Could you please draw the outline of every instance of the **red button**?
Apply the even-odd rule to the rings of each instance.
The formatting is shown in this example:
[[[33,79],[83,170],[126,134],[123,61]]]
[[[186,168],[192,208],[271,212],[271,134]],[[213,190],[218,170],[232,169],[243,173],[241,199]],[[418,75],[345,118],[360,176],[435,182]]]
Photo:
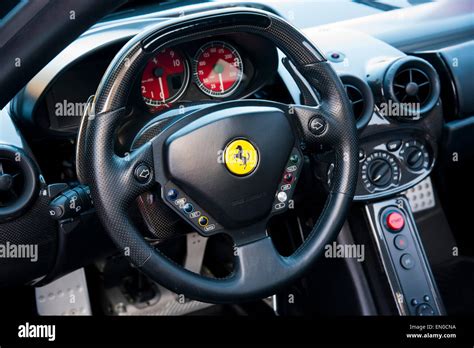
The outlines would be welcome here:
[[[392,212],[387,215],[386,220],[387,227],[392,231],[399,231],[403,228],[404,224],[404,219],[402,215],[400,213],[396,212]]]
[[[395,247],[400,250],[405,250],[408,246],[408,241],[406,237],[402,234],[400,234],[396,236],[394,240]]]
[[[287,172],[288,173],[285,173],[283,178],[284,182],[288,183],[292,183],[293,179],[293,175],[292,174]]]

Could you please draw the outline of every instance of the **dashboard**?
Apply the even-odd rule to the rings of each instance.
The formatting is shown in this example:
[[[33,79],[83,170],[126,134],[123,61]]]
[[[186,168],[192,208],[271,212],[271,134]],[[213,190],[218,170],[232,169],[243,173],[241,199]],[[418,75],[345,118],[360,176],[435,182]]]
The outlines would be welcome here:
[[[335,28],[309,28],[305,33],[314,38],[340,77],[352,104],[361,141],[359,151],[360,167],[355,199],[364,201],[387,196],[406,190],[429,175],[436,161],[437,145],[443,122],[443,110],[440,98],[440,77],[429,61],[414,55],[408,55],[388,44],[363,33]],[[290,103],[300,103],[302,98],[291,71],[283,62],[284,55],[263,37],[247,33],[233,33],[184,42],[171,47],[165,47],[149,58],[136,77],[129,99],[127,117],[119,132],[117,151],[123,153],[129,151],[137,133],[149,122],[169,110],[179,110],[197,103],[206,103],[245,98],[261,98]],[[30,82],[12,104],[13,115],[21,115],[18,120],[54,136],[66,136],[74,141],[88,98],[93,95],[108,65],[127,40],[127,34],[95,48],[90,48],[91,37],[85,36],[71,45],[74,50],[84,40],[83,54],[76,57],[62,70],[52,62],[51,73],[47,68]],[[332,157],[324,153],[315,157],[318,167],[318,175],[329,188],[334,167]],[[94,35],[94,44],[100,37],[100,31]],[[394,105],[405,106],[398,110],[393,110]],[[359,49],[362,42],[365,49]],[[109,26],[104,33],[111,31]]]
[[[355,200],[367,201],[402,192],[428,177],[436,163],[442,128],[450,109],[462,113],[455,100],[462,96],[460,102],[470,108],[464,87],[452,85],[463,77],[464,85],[469,87],[470,80],[448,67],[446,62],[454,56],[464,58],[471,43],[440,49],[441,54],[415,50],[404,52],[388,43],[359,31],[333,26],[305,28],[304,33],[315,41],[343,82],[352,105],[360,137],[359,160],[359,177]],[[164,47],[146,62],[137,76],[129,97],[127,118],[118,135],[119,151],[123,153],[129,150],[138,132],[149,122],[168,110],[184,108],[197,103],[207,103],[246,98],[266,99],[288,103],[302,103],[302,97],[291,70],[284,63],[284,55],[263,37],[247,33],[232,33],[183,42],[171,47]],[[128,40],[147,26],[161,22],[162,18],[148,17],[131,20],[119,20],[101,24],[75,41],[28,83],[11,103],[12,116],[27,129],[55,138],[67,138],[74,143],[87,100],[95,91],[110,62]],[[315,157],[319,165],[317,174],[329,187],[334,166],[331,157],[324,153]]]
[[[472,39],[447,44],[442,48],[418,49],[413,43],[410,50],[405,50],[357,30],[347,30],[336,27],[305,28],[304,33],[317,44],[343,82],[352,105],[359,132],[359,177],[354,200],[365,202],[399,194],[413,187],[431,174],[440,158],[440,143],[443,127],[458,120],[468,123],[474,109],[471,96],[474,90],[472,83]],[[129,97],[127,118],[117,134],[122,153],[129,150],[137,134],[150,122],[172,112],[179,117],[179,110],[200,103],[217,103],[227,100],[247,98],[262,99],[299,104],[304,99],[291,68],[284,64],[285,55],[262,37],[249,34],[236,33],[209,37],[163,48],[146,62],[137,76]],[[97,24],[72,43],[31,80],[0,114],[0,141],[25,149],[31,147],[43,181],[35,185],[46,191],[46,183],[77,183],[75,163],[75,149],[78,130],[89,97],[95,93],[102,77],[115,56],[129,39],[149,26],[180,14],[176,13],[153,13],[145,16],[127,17]],[[331,183],[334,159],[325,148],[314,156],[315,174],[327,188]],[[18,226],[16,219],[1,227],[15,229],[33,228],[38,216],[48,215],[49,198],[46,193],[31,210],[30,219]],[[48,230],[48,240],[43,243],[46,253],[54,255],[56,231],[52,220],[42,218],[49,223],[35,232],[40,244]],[[460,155],[473,148],[472,137],[457,137]],[[456,137],[462,127],[457,122],[448,138]],[[408,103],[407,107],[396,111],[393,103]],[[32,276],[24,275],[30,280],[44,273],[39,271]],[[456,67],[451,64],[456,59],[460,62]],[[28,147],[23,137],[28,138]]]
[[[445,92],[441,95],[441,83],[449,74],[441,69],[434,69],[435,61],[424,58],[422,53],[407,54],[387,43],[358,31],[329,27],[305,28],[305,33],[315,41],[341,79],[352,104],[360,137],[359,160],[360,169],[355,199],[363,201],[388,196],[408,189],[428,176],[436,162],[437,146],[443,123],[443,100],[449,103],[451,96]],[[118,134],[118,152],[124,153],[129,151],[137,133],[149,122],[169,110],[179,110],[197,103],[206,103],[245,98],[261,98],[289,103],[299,103],[303,100],[291,70],[284,63],[284,55],[263,37],[247,33],[232,33],[183,42],[171,47],[165,47],[149,58],[135,78],[135,82],[129,97],[127,118]],[[109,63],[133,34],[150,24],[149,20],[143,23],[138,18],[133,24],[117,22],[95,30],[93,34],[79,38],[31,81],[12,103],[12,112],[19,122],[53,136],[66,137],[74,141],[88,98],[93,95]],[[324,153],[315,157],[318,167],[318,175],[329,188],[334,165],[331,156]],[[67,50],[83,53],[71,57]],[[403,106],[398,111],[393,108],[399,105]]]
[[[193,41],[171,47],[166,47],[149,59],[137,77],[129,100],[130,112],[141,125],[159,113],[172,108],[184,107],[190,103],[213,102],[245,98],[255,94],[275,78],[278,64],[278,56],[276,48],[263,38],[245,33],[238,33]],[[74,136],[77,132],[88,98],[94,94],[104,73],[115,55],[127,41],[122,39],[95,49],[88,50],[61,71],[52,76],[48,74],[43,77],[41,73],[18,95],[11,107],[14,113],[22,115],[19,121],[28,125],[38,127],[48,134],[55,135]],[[43,92],[34,94],[39,89]],[[44,83],[45,77],[49,83]]]
[[[429,176],[438,156],[438,144],[444,122],[440,88],[440,76],[444,71],[437,72],[429,61],[421,58],[416,54],[407,54],[382,41],[357,31],[334,28],[316,28],[307,30],[307,34],[314,38],[340,77],[352,104],[359,131],[359,175],[354,201],[368,201],[385,197],[405,191]],[[320,164],[317,174],[329,189],[334,168],[334,159],[324,153],[317,156],[316,160]],[[284,80],[289,85],[290,76]]]

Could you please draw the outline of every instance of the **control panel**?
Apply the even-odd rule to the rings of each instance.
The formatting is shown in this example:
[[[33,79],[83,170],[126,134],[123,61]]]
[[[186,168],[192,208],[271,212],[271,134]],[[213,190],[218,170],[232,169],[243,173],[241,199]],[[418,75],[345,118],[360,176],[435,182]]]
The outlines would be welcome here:
[[[162,189],[162,198],[171,208],[179,214],[189,223],[203,235],[208,236],[223,230],[223,227],[208,213],[193,200],[182,190],[171,182],[168,182]]]
[[[367,200],[391,195],[405,190],[419,182],[428,176],[434,163],[434,157],[433,152],[422,140],[411,138],[404,139],[396,138],[385,142],[374,140],[367,142],[362,142],[359,152],[359,175],[355,198],[355,200]]]
[[[291,198],[293,195],[300,172],[301,172],[303,159],[302,155],[297,148],[294,148],[286,165],[284,172],[274,199],[272,210],[273,214],[282,212],[286,210],[290,207],[292,203]]]
[[[440,315],[444,314],[444,309],[427,259],[407,199],[402,197],[365,206],[372,233],[377,245],[384,268],[398,309],[401,315],[426,316]]]

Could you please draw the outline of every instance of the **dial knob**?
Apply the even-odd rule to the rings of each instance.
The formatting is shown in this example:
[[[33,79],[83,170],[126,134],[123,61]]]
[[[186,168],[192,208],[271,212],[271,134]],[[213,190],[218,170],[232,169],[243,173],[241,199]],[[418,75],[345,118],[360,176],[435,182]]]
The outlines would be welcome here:
[[[384,187],[388,185],[391,181],[392,173],[391,165],[386,160],[382,159],[374,159],[370,164],[368,170],[368,174],[370,182],[374,185],[378,187]]]
[[[400,170],[395,157],[387,151],[376,151],[369,154],[366,159],[362,162],[361,169],[361,179],[367,191],[371,193],[384,190],[391,186],[397,186],[400,178]]]
[[[405,143],[401,149],[399,154],[404,158],[404,162],[408,169],[414,171],[418,171],[429,168],[429,154],[425,146],[421,142],[414,140],[412,140]]]
[[[413,146],[411,146],[405,150],[406,162],[409,167],[414,170],[420,169],[422,167],[424,160],[423,156],[423,152],[420,148]]]

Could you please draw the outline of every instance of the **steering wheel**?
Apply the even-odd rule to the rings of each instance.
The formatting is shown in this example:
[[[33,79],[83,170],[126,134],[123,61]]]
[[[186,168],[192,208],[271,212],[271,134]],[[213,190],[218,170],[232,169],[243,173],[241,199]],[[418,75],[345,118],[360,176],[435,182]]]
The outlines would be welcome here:
[[[342,227],[354,194],[358,167],[357,132],[352,110],[341,81],[320,52],[301,32],[277,16],[258,10],[234,8],[201,13],[170,20],[151,28],[131,39],[112,61],[101,82],[89,111],[89,117],[84,117],[79,136],[78,160],[85,170],[98,216],[112,239],[136,267],[148,276],[176,293],[204,302],[227,303],[262,298],[273,294],[302,275],[319,256],[327,243],[333,240]],[[175,119],[156,136],[124,158],[114,152],[114,135],[125,112],[126,103],[134,81],[147,61],[163,48],[200,38],[234,32],[245,32],[263,36],[274,43],[288,58],[287,65],[292,67],[306,105],[292,105],[260,100],[241,100],[216,103],[198,108]],[[129,207],[140,194],[155,189],[159,184],[163,201],[205,237],[224,232],[233,238],[235,263],[233,272],[225,278],[210,278],[188,271],[146,242],[128,214]],[[266,224],[272,215],[279,214],[287,209],[303,163],[303,151],[310,152],[322,143],[334,150],[335,160],[330,189],[323,211],[305,242],[291,256],[283,257],[278,253],[266,231]]]

